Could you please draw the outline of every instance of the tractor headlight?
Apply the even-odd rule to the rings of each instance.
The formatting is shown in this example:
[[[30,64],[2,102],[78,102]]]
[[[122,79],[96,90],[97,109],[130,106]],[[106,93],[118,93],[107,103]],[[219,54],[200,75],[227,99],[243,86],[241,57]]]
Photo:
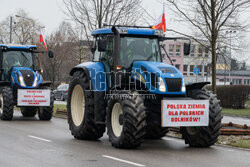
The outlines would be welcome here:
[[[159,85],[159,91],[164,92],[166,92],[166,87],[164,82],[162,78],[160,77],[158,77]]]
[[[39,77],[35,77],[35,79],[33,83],[32,87],[36,87],[37,85],[37,78]]]
[[[184,78],[183,77],[182,87],[181,91],[184,92],[186,92],[186,90]]]
[[[19,76],[19,81],[21,85],[22,86],[26,86],[24,80],[23,76]]]

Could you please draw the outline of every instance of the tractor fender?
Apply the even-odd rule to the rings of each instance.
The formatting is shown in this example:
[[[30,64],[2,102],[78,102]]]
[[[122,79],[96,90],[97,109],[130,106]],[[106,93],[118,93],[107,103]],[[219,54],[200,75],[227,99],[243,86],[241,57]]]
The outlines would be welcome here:
[[[210,84],[210,82],[198,82],[194,83],[190,83],[186,84],[186,90],[187,92],[195,89],[201,89],[206,85]]]
[[[89,79],[90,81],[91,79],[91,90],[94,91],[99,91],[104,92],[102,91],[107,91],[107,87],[106,74],[104,69],[104,65],[100,62],[86,62],[81,64],[80,64],[76,66],[70,71],[70,75],[73,76],[74,72],[78,71],[79,70],[83,70],[86,74]]]

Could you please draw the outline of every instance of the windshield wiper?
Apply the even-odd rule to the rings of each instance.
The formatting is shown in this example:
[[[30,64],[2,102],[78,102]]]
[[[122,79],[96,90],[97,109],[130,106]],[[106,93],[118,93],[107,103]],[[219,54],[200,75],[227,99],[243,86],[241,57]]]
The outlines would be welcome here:
[[[26,60],[28,60],[28,59],[22,51],[21,52],[22,56],[25,57]]]
[[[163,49],[171,63],[171,65],[175,66],[174,65],[172,59],[170,57],[163,46],[164,45],[160,45]]]

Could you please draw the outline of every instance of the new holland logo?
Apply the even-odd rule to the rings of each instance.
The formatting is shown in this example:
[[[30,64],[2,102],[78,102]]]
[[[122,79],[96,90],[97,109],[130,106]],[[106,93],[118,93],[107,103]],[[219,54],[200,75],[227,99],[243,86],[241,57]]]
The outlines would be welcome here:
[[[174,74],[170,74],[171,77],[174,77]]]

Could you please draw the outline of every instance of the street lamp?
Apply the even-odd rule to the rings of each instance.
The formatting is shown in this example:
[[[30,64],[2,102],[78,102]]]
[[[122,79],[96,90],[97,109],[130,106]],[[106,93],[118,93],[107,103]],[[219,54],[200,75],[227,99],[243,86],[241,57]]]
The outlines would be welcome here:
[[[13,18],[14,17],[10,16],[10,43],[12,43],[12,28]]]
[[[230,63],[229,76],[229,82],[231,82],[231,61],[232,57],[231,48],[232,42],[231,44],[232,40],[232,38],[231,40],[232,33],[236,33],[236,31],[234,30],[230,30],[226,31],[226,34],[228,34],[229,32],[230,36]]]

